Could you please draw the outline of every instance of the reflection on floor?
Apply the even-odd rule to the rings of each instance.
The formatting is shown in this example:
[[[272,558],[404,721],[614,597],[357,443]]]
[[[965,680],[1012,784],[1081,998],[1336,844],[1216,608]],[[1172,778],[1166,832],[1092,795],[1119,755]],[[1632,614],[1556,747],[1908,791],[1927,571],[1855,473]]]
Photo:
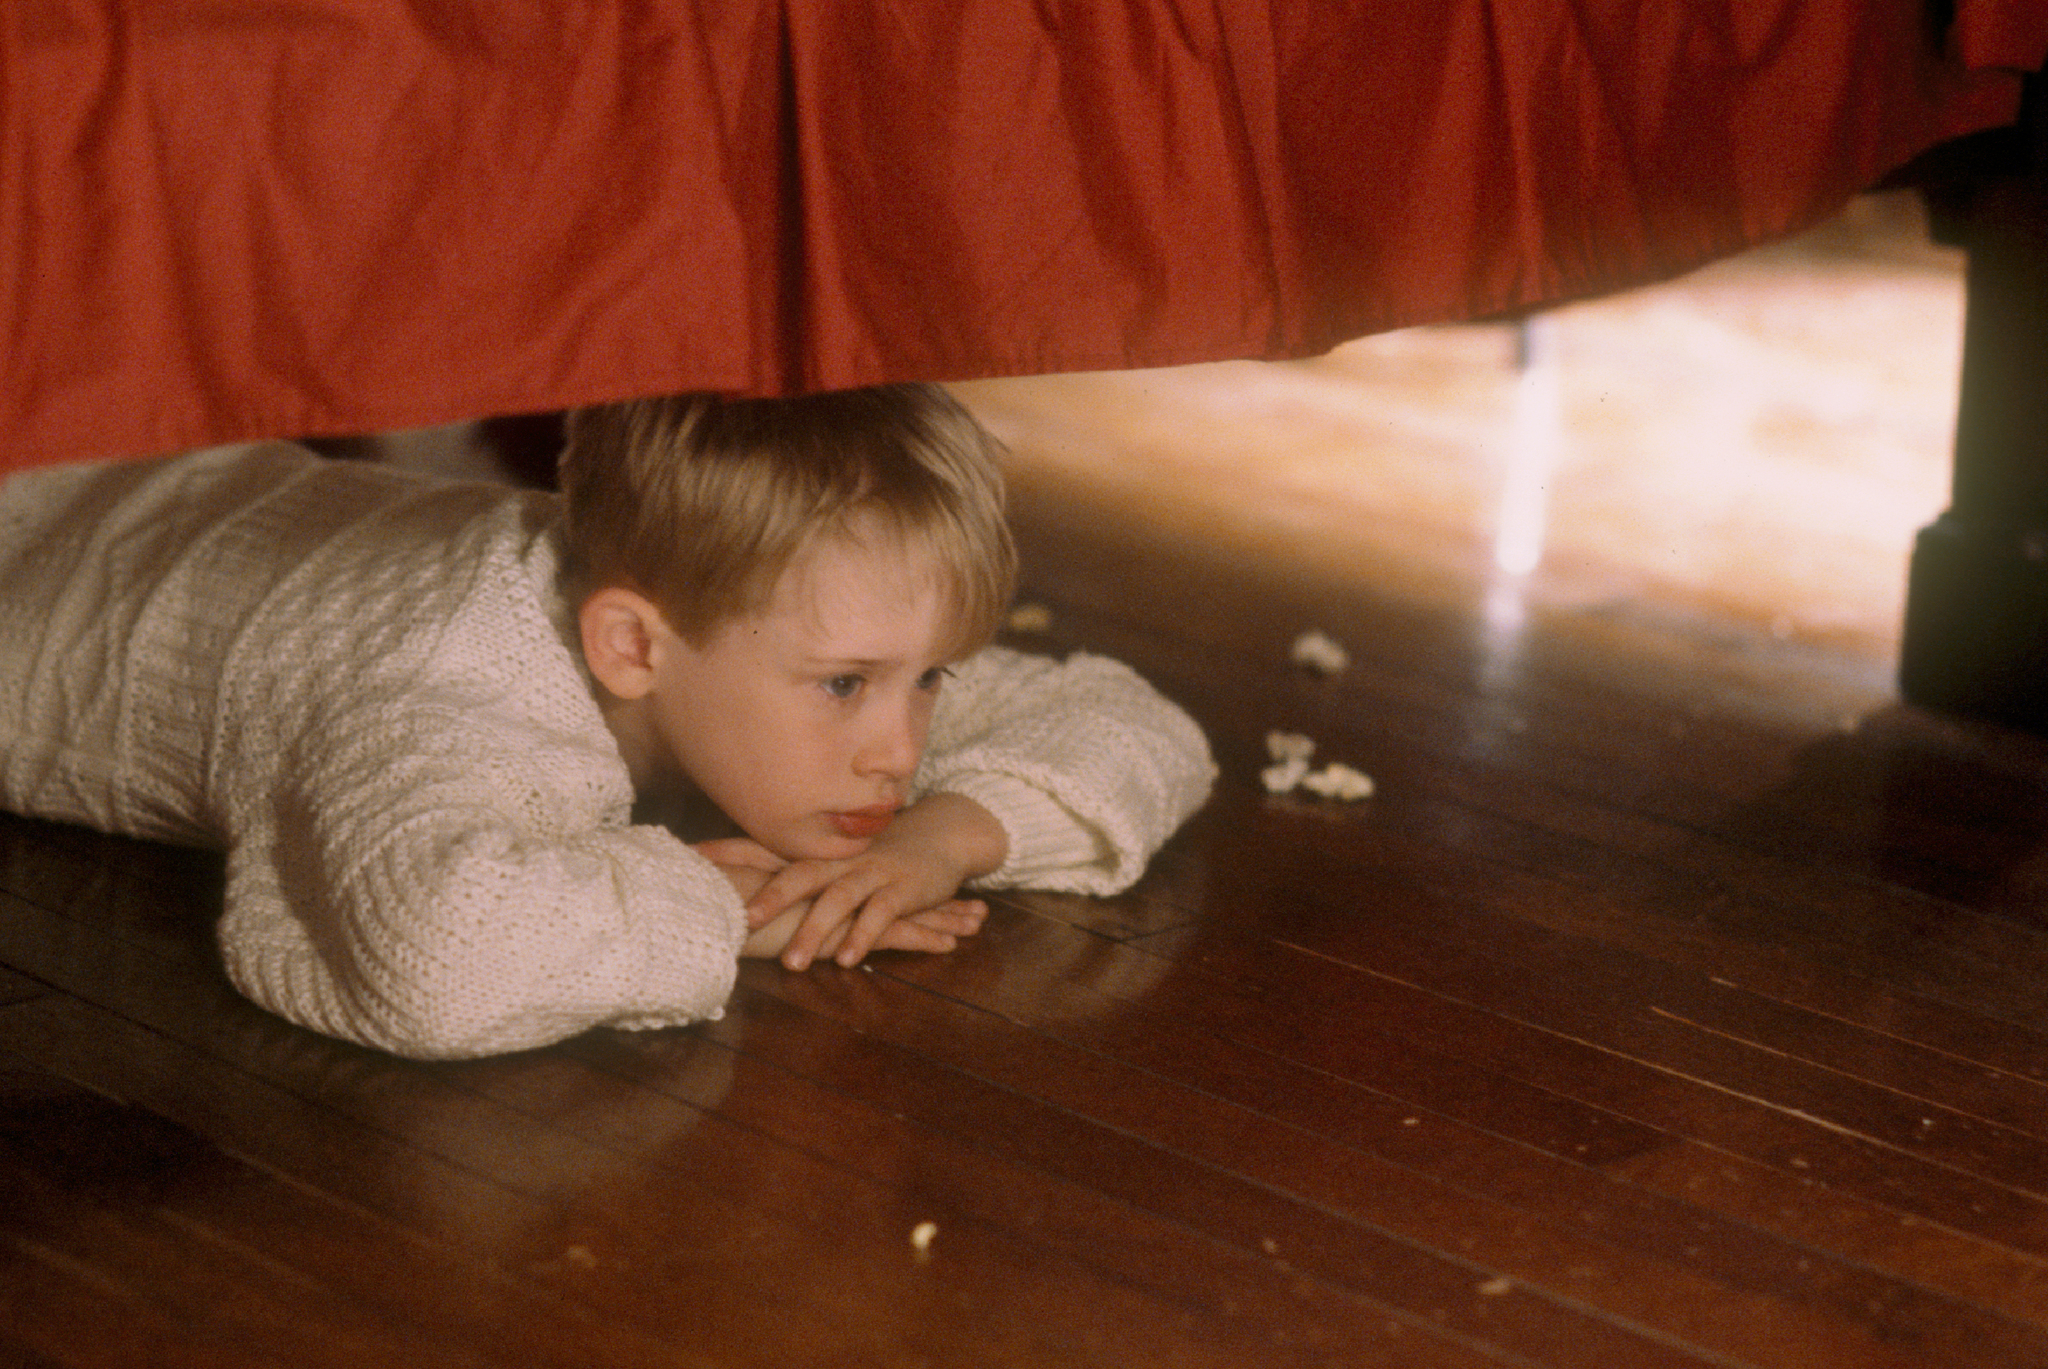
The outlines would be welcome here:
[[[1277,544],[1360,574],[1403,578],[1403,563],[1449,573],[1501,614],[1530,605],[1580,608],[1653,597],[1788,636],[1888,659],[1896,649],[1910,541],[1945,501],[1963,308],[1960,255],[1929,245],[1911,197],[1869,197],[1822,230],[1655,287],[1562,308],[1529,321],[1419,329],[1364,339],[1316,360],[1291,364],[1228,363],[1171,370],[979,382],[960,391],[1018,450],[1020,482],[1093,485],[1136,500],[1163,525],[1258,553]]]

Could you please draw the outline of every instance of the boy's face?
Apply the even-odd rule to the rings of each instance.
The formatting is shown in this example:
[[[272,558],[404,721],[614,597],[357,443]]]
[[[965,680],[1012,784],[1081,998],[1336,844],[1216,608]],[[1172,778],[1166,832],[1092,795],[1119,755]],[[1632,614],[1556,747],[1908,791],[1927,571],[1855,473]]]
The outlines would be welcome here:
[[[786,859],[841,859],[861,854],[902,804],[923,750],[952,635],[937,565],[928,554],[902,548],[876,529],[864,528],[864,538],[827,537],[805,552],[784,574],[766,611],[719,626],[701,648],[671,636],[656,668],[651,715],[660,742],[688,778],[751,838]]]

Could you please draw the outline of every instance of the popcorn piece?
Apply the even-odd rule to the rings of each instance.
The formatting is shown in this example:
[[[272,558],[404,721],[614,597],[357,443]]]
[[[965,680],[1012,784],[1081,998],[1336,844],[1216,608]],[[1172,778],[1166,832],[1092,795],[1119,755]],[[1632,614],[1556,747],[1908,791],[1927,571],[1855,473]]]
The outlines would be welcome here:
[[[1285,794],[1301,786],[1320,797],[1345,801],[1359,801],[1375,793],[1374,780],[1349,765],[1333,762],[1316,771],[1309,768],[1315,745],[1311,739],[1301,734],[1273,731],[1268,733],[1266,741],[1268,752],[1275,763],[1261,772],[1262,783],[1269,793]]]
[[[1294,663],[1326,676],[1336,676],[1348,669],[1350,662],[1348,652],[1339,642],[1320,630],[1310,630],[1300,635],[1292,645],[1291,658]]]
[[[1375,791],[1374,781],[1368,776],[1350,766],[1333,762],[1319,770],[1304,775],[1300,781],[1301,786],[1320,797],[1345,801],[1358,801],[1370,797]]]
[[[1052,624],[1051,610],[1045,605],[1037,603],[1024,603],[1014,607],[1008,616],[1007,625],[1010,630],[1022,633],[1042,633],[1048,631]]]
[[[1309,772],[1309,759],[1314,749],[1314,742],[1305,735],[1273,731],[1268,733],[1266,741],[1269,754],[1276,763],[1261,772],[1262,783],[1269,793],[1284,794],[1294,789]]]
[[[910,1242],[917,1259],[921,1262],[929,1259],[930,1247],[938,1231],[937,1225],[929,1220],[916,1224],[910,1235]]]
[[[1266,743],[1269,754],[1275,761],[1306,760],[1312,756],[1315,748],[1313,740],[1302,734],[1277,731],[1267,733]]]
[[[1304,760],[1294,759],[1265,768],[1261,773],[1262,784],[1269,793],[1282,794],[1290,792],[1302,782],[1308,773],[1308,763]]]

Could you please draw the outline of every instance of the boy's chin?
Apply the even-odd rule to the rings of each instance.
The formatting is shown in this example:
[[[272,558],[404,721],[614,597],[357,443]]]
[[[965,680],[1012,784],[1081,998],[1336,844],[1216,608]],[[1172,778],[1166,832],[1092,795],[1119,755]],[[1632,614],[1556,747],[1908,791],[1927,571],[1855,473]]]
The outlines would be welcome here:
[[[873,842],[873,838],[854,838],[830,831],[813,833],[779,834],[773,839],[754,838],[760,845],[781,858],[792,862],[810,860],[823,861],[852,859],[866,852]]]

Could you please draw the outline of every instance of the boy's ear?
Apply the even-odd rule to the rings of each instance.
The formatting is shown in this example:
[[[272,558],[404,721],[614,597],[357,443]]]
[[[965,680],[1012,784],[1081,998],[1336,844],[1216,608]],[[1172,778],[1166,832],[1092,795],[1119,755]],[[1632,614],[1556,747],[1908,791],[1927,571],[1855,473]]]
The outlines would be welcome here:
[[[584,601],[578,616],[584,659],[593,676],[613,695],[626,701],[641,698],[653,688],[658,636],[667,629],[660,611],[649,599],[629,589],[614,586],[600,589]]]

